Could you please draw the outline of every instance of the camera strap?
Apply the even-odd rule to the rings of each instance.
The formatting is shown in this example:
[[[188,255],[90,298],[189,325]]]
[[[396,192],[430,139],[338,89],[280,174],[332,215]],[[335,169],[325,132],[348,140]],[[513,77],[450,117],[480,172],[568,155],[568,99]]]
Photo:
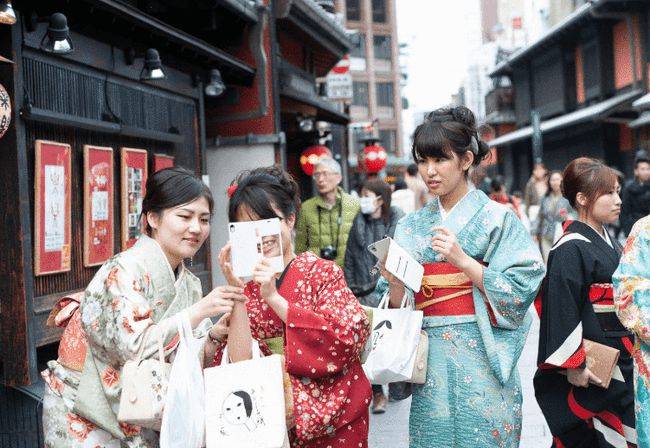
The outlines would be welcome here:
[[[341,194],[340,198],[340,202],[338,204],[339,208],[338,212],[337,223],[336,242],[333,246],[337,251],[338,249],[340,238],[340,232],[342,225],[342,207],[343,197]],[[319,231],[319,249],[323,249],[322,240],[322,210],[320,206],[317,206],[318,211]],[[332,223],[332,211],[331,209],[329,215],[330,237],[333,243],[334,241],[334,235]],[[336,202],[334,207],[337,206]]]

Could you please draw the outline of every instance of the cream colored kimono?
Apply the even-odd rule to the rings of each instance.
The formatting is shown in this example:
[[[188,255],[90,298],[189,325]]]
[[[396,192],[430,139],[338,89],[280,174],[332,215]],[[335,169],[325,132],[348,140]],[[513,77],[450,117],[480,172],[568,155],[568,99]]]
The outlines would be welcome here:
[[[128,447],[133,448],[158,447],[158,434],[151,430],[120,423],[116,419],[121,391],[120,372],[126,360],[135,358],[144,343],[143,358],[156,356],[158,338],[162,336],[167,357],[172,357],[178,344],[177,323],[178,313],[202,298],[201,282],[181,264],[176,277],[161,248],[155,240],[143,235],[132,248],[113,257],[102,266],[88,286],[80,305],[77,318],[71,318],[68,327],[76,324],[78,328],[66,328],[61,346],[68,346],[68,352],[59,350],[59,360],[48,362],[48,369],[41,373],[47,384],[43,407],[43,427],[46,447],[53,448],[86,447],[111,448]],[[68,353],[77,343],[82,351],[87,347],[87,353],[83,361],[75,361]],[[207,318],[195,330],[195,336],[204,338],[212,322]],[[144,330],[154,327],[145,334]]]

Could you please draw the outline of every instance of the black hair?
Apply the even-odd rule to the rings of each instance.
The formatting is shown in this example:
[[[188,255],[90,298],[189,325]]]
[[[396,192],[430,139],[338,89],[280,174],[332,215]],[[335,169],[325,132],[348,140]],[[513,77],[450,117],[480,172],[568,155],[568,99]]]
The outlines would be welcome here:
[[[236,187],[230,199],[228,213],[230,222],[236,222],[239,208],[245,205],[261,219],[280,218],[275,211],[274,207],[280,211],[284,218],[297,214],[300,208],[300,198],[299,187],[291,175],[278,167],[273,166],[258,168],[240,173],[231,185]]]
[[[642,150],[637,151],[635,155],[634,162],[634,168],[637,168],[639,163],[650,163],[650,155],[647,151],[642,149]]]
[[[473,166],[478,166],[480,162],[488,157],[490,153],[488,145],[479,138],[475,117],[471,110],[463,106],[439,108],[428,114],[423,123],[416,128],[413,139],[412,152],[413,159],[418,162],[427,158],[436,158],[449,159],[453,157],[453,152],[462,157],[468,150],[474,154]]]
[[[205,198],[208,202],[210,214],[212,214],[214,203],[210,189],[202,180],[191,171],[185,168],[179,167],[161,169],[147,179],[146,186],[146,193],[142,203],[142,210],[141,215],[145,221],[146,225],[146,233],[150,235],[152,230],[146,219],[146,215],[150,212],[160,214],[165,210],[189,203],[201,197]]]
[[[407,168],[407,173],[412,177],[417,175],[418,173],[418,168],[417,164],[411,163],[413,164],[409,164]]]
[[[501,175],[496,175],[491,181],[490,187],[492,192],[497,192],[501,190],[501,189],[505,184],[505,178]]]
[[[563,172],[559,170],[553,170],[549,172],[547,171],[547,188],[546,192],[544,196],[547,197],[551,195],[553,193],[551,185],[551,179],[553,175],[558,174],[562,177],[563,176]]]
[[[382,218],[385,224],[389,226],[390,220],[390,212],[392,193],[390,186],[384,181],[378,178],[373,178],[365,181],[362,188],[373,192],[377,197],[381,198],[383,202],[381,206],[382,212]]]
[[[234,391],[233,394],[241,398],[243,402],[245,409],[247,418],[248,416],[249,418],[252,414],[252,400],[250,395],[248,392],[239,390],[240,391]]]

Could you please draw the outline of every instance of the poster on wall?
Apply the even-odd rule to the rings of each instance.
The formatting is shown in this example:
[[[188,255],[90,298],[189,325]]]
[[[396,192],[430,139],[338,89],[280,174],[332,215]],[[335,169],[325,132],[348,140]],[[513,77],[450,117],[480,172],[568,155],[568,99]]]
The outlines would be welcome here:
[[[169,155],[161,154],[154,154],[153,159],[153,169],[154,173],[165,168],[170,168],[174,166],[174,157]]]
[[[100,265],[110,258],[114,253],[114,227],[113,210],[114,194],[113,149],[109,147],[102,147],[90,145],[84,145],[84,256],[84,266],[88,267]]]
[[[147,178],[147,151],[142,149],[126,148],[121,148],[121,211],[122,233],[121,244],[122,250],[126,250],[135,244],[137,238],[141,235],[144,228],[144,224],[140,219]]]
[[[51,274],[70,271],[71,265],[71,145],[43,140],[36,140],[35,145],[35,243],[34,268],[36,276]]]

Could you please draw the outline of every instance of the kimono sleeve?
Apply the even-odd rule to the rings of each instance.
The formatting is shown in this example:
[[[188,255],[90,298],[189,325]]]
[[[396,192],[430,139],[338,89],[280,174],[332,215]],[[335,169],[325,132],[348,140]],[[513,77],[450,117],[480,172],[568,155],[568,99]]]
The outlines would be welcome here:
[[[152,320],[153,310],[146,296],[151,285],[148,274],[136,275],[118,264],[106,267],[106,275],[95,278],[87,290],[81,305],[81,313],[82,324],[91,344],[101,347],[122,363],[137,356],[138,352],[142,349],[142,357],[147,358],[157,355],[158,350],[158,342],[161,337],[167,354],[177,346],[177,316],[163,319],[156,323]]]
[[[492,237],[484,261],[488,264],[484,271],[483,283],[485,292],[484,297],[492,325],[496,327],[508,329],[515,329],[522,325],[529,305],[534,300],[545,273],[544,265],[540,253],[522,224],[512,211],[507,211],[504,216],[502,225],[494,231],[496,235]]]
[[[552,252],[549,264],[549,269],[544,286],[544,292],[540,322],[540,337],[538,355],[538,364],[541,369],[568,368],[584,368],[585,354],[582,341],[583,334],[581,316],[584,303],[584,289],[587,281],[583,266],[581,251],[576,244],[569,242],[557,248]]]
[[[370,325],[366,313],[345,283],[342,269],[335,264],[321,260],[316,264],[305,290],[317,296],[312,299],[313,307],[306,308],[295,303],[289,303],[286,324],[286,344],[285,351],[287,372],[293,375],[314,378],[337,374],[354,362],[358,362],[360,354],[368,337]]]
[[[650,344],[650,220],[645,220],[645,227],[641,226],[643,222],[637,223],[632,230],[629,237],[619,266],[613,276],[613,282],[615,289],[615,303],[617,315],[622,324],[636,335],[643,343]]]

